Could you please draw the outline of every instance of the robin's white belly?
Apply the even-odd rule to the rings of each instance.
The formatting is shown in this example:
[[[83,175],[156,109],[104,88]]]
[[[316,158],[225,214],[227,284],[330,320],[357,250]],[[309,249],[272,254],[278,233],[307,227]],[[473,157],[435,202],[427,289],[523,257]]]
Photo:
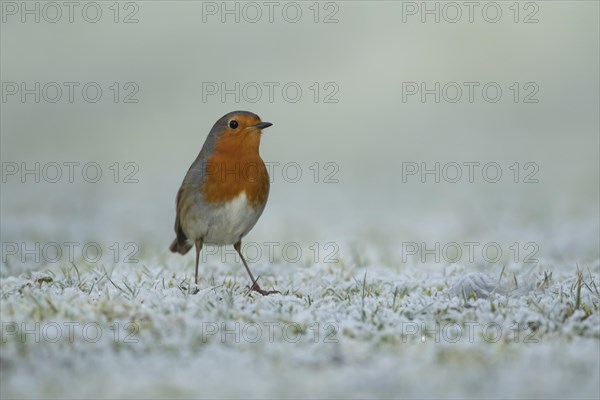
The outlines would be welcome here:
[[[197,206],[190,209],[187,221],[183,226],[184,232],[190,240],[202,239],[205,244],[227,245],[236,243],[250,231],[257,221],[262,213],[264,207],[254,207],[247,202],[246,194],[243,191],[240,196],[220,206],[209,205]]]

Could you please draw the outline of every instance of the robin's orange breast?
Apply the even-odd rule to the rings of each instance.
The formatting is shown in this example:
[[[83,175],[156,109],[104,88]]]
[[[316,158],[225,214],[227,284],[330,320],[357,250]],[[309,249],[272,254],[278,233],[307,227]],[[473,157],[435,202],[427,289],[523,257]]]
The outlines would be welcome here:
[[[220,137],[215,146],[213,154],[209,157],[204,166],[204,178],[200,188],[204,201],[209,203],[216,204],[232,201],[244,191],[249,205],[261,207],[266,203],[269,192],[269,176],[265,165],[258,152],[260,137],[260,132],[251,132],[243,135],[232,135]]]

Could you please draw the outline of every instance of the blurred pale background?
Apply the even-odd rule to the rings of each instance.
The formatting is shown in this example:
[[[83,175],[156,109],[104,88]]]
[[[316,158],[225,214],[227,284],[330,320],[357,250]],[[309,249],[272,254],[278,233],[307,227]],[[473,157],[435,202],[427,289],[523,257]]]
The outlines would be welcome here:
[[[281,13],[285,2],[276,7],[272,24],[265,6],[261,21],[235,23],[232,15],[222,24],[219,15],[203,15],[203,8],[222,3],[137,1],[136,23],[114,23],[113,2],[100,2],[103,14],[98,23],[87,23],[76,8],[74,22],[69,24],[66,13],[58,23],[20,22],[20,9],[15,16],[4,2],[1,36],[1,81],[18,83],[80,82],[73,104],[66,99],[67,91],[57,103],[20,101],[19,94],[7,96],[1,104],[1,155],[3,163],[96,162],[102,166],[103,178],[96,184],[85,183],[76,168],[75,183],[68,183],[64,174],[60,183],[34,183],[30,175],[25,183],[10,175],[2,185],[2,241],[68,241],[139,242],[145,256],[165,253],[173,235],[174,197],[185,172],[198,153],[211,126],[222,115],[235,109],[251,110],[275,125],[264,133],[261,153],[266,162],[298,162],[302,168],[303,178],[295,184],[283,179],[281,168],[275,170],[268,208],[248,239],[255,241],[339,241],[342,255],[349,245],[373,244],[400,266],[395,247],[402,241],[464,241],[538,242],[540,259],[564,260],[569,266],[599,259],[599,53],[598,2],[562,1],[536,2],[538,23],[521,22],[532,10],[521,8],[517,24],[509,2],[500,2],[503,15],[498,23],[487,23],[477,7],[472,24],[465,13],[458,23],[420,21],[421,14],[403,16],[403,2],[353,1],[319,5],[319,23],[314,23],[314,2],[299,2],[303,15],[297,23],[286,22]],[[498,162],[504,175],[499,183],[486,183],[477,172],[475,184],[463,179],[458,183],[422,183],[415,175],[402,182],[402,163]],[[403,83],[480,82],[473,104],[464,96],[458,103],[421,101],[418,94],[403,102]],[[279,82],[271,103],[264,85],[262,98],[255,103],[229,95],[223,103],[218,94],[203,99],[203,82],[249,83]],[[121,167],[128,162],[139,164],[138,183],[113,183],[111,165],[118,161]],[[510,166],[518,161],[523,179],[525,162],[538,164],[537,183],[513,183]],[[121,101],[128,81],[138,85],[137,103],[113,102],[111,84],[119,82]],[[104,95],[96,104],[83,101],[80,88],[87,82],[98,82]],[[482,85],[496,81],[504,91],[498,103],[486,102],[481,95]],[[282,97],[281,87],[295,81],[303,90],[301,99],[293,104]],[[323,183],[326,162],[336,162],[338,183]],[[538,84],[537,103],[523,103],[526,82]],[[337,84],[336,103],[323,103],[328,81]],[[321,163],[320,183],[314,183],[313,163]],[[120,3],[119,21],[135,9]],[[520,100],[515,104],[510,86],[519,82]],[[2,275],[21,273],[21,269],[3,265]],[[320,84],[320,96],[316,104],[310,86]],[[320,22],[334,10],[337,23]]]

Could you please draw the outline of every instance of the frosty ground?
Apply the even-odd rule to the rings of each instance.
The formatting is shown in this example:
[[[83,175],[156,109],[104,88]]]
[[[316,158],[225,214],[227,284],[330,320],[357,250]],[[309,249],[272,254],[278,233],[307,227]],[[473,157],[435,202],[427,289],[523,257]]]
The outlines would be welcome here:
[[[346,204],[322,189],[308,206],[299,189],[274,191],[272,202],[244,242],[252,271],[264,289],[278,289],[282,293],[265,297],[248,293],[249,278],[239,259],[207,247],[201,260],[199,289],[193,288],[194,255],[181,256],[167,251],[172,237],[173,189],[158,197],[152,184],[145,194],[140,186],[119,194],[120,201],[88,201],[76,187],[66,194],[56,190],[16,197],[2,224],[3,242],[27,245],[70,242],[89,243],[98,243],[105,251],[97,263],[78,256],[71,263],[65,252],[58,262],[44,263],[21,251],[0,264],[1,370],[0,393],[3,398],[523,398],[597,398],[600,393],[600,269],[597,206],[575,212],[540,212],[537,202],[524,203],[492,193],[489,197],[467,195],[449,207],[450,196],[434,196],[437,212],[424,196],[401,200],[403,206],[396,210],[393,196],[375,195]],[[473,262],[465,255],[457,262],[430,255],[405,257],[407,245],[426,243],[427,250],[438,244],[475,242],[500,244],[504,256],[495,263],[482,258],[481,245]],[[43,198],[47,201],[24,207],[20,198]],[[128,242],[136,243],[135,262],[128,262]],[[530,241],[539,245],[533,260],[528,260]],[[274,258],[268,253],[266,243],[279,242]],[[304,255],[297,261],[292,250],[297,244]],[[471,206],[472,198],[485,205],[485,210]],[[253,244],[262,249],[262,257],[255,257]],[[114,241],[122,251],[114,261]],[[293,244],[287,257],[282,251],[286,244]],[[519,258],[510,248],[518,241]],[[65,198],[78,200],[62,207]],[[346,193],[332,186],[332,194]]]
[[[554,264],[530,266],[511,264],[475,271],[460,264],[390,265],[371,263],[349,256],[341,256],[337,263],[282,263],[257,262],[253,267],[264,288],[277,288],[283,293],[266,297],[248,293],[248,279],[241,265],[211,260],[202,267],[203,278],[195,295],[189,292],[193,260],[164,253],[136,264],[90,265],[81,262],[5,276],[1,279],[2,351],[0,358],[2,398],[92,397],[97,398],[220,397],[224,398],[329,397],[541,397],[599,397],[600,287],[599,262],[579,266]]]

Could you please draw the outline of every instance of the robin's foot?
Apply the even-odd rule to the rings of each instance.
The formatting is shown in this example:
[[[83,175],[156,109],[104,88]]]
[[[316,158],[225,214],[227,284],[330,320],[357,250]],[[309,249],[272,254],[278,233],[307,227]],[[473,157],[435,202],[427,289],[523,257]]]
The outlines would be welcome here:
[[[261,288],[260,287],[256,281],[250,289],[250,292],[253,291],[257,292],[264,296],[274,294],[280,294],[281,292],[276,290],[272,290],[270,291],[264,290]]]
[[[194,284],[190,284],[186,285],[184,284],[180,284],[179,287],[181,291],[185,293],[186,292],[193,295],[197,294],[200,290],[199,286]]]

